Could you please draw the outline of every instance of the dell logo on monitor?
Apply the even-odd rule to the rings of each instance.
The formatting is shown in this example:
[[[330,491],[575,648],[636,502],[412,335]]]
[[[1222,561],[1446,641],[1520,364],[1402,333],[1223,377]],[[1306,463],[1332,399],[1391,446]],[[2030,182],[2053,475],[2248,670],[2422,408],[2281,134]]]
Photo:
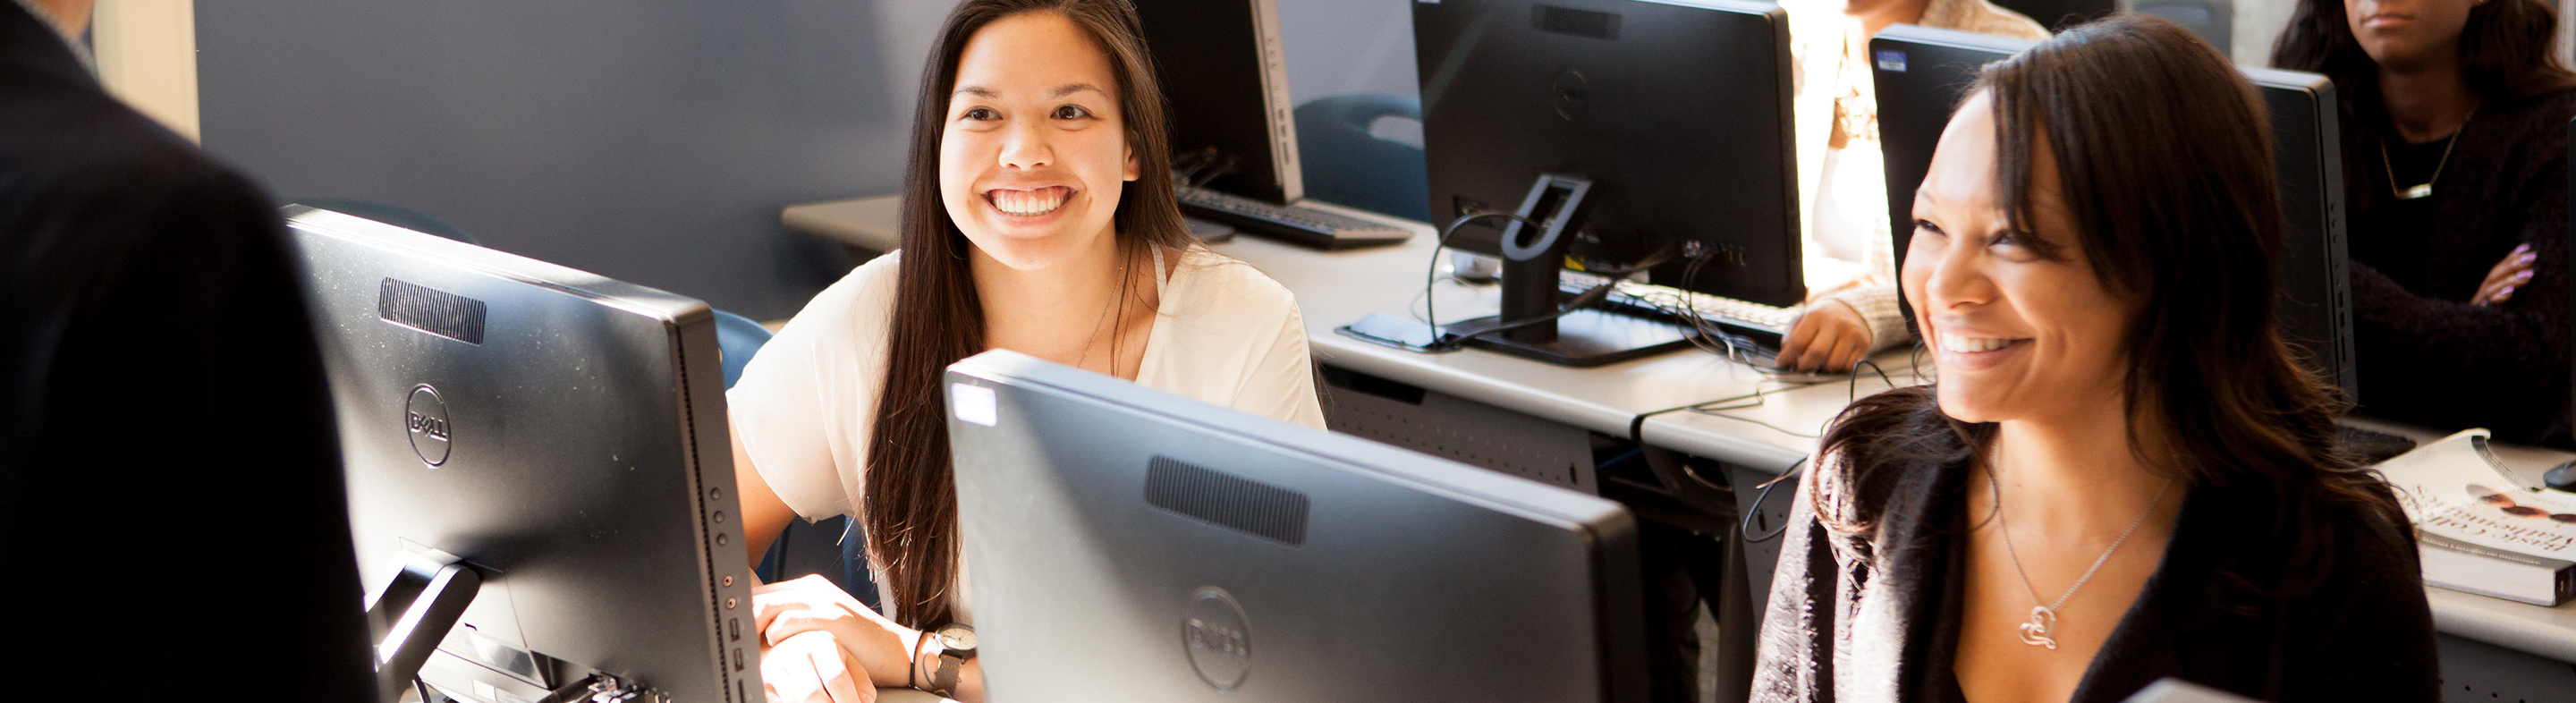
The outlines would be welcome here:
[[[1207,585],[1194,593],[1183,620],[1182,634],[1191,664],[1204,682],[1221,691],[1233,690],[1244,682],[1248,674],[1250,652],[1248,624],[1241,608],[1230,594],[1220,588]]]
[[[452,443],[452,432],[446,404],[433,387],[423,384],[415,387],[405,400],[405,422],[410,444],[421,460],[431,467],[440,466],[450,455]]]

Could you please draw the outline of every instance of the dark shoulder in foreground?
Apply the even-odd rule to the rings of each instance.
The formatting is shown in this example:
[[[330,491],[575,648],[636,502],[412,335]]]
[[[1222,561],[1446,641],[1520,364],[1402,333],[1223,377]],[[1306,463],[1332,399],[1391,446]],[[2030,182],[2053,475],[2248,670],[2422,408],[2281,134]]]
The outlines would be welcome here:
[[[37,270],[39,279],[15,282],[38,290],[79,288],[133,255],[161,247],[236,246],[235,242],[199,242],[212,229],[270,229],[274,224],[254,225],[276,206],[249,180],[209,159],[192,143],[104,92],[62,47],[40,42],[20,42],[0,50],[0,230],[11,235],[0,243],[0,261],[41,255],[49,264]],[[9,26],[0,29],[21,40],[23,27]],[[212,217],[257,219],[234,219],[219,225],[207,222]],[[271,234],[263,244],[274,247],[278,239]]]
[[[7,164],[12,176],[0,183],[0,193],[12,198],[37,192],[74,198],[123,197],[204,181],[228,172],[205,157],[194,144],[101,91],[96,85],[0,62],[0,164]]]

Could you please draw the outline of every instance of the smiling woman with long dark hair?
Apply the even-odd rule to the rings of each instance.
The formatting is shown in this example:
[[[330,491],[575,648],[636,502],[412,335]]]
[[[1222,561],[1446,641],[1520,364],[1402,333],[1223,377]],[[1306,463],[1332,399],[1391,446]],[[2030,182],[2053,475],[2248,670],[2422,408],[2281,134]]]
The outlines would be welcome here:
[[[940,377],[947,365],[989,348],[1010,349],[1221,406],[1321,428],[1303,323],[1289,292],[1258,272],[1195,245],[1180,217],[1169,168],[1167,115],[1133,6],[1123,0],[965,0],[948,17],[923,76],[906,189],[900,251],[865,264],[817,297],[766,345],[728,395],[747,548],[753,556],[792,519],[854,515],[863,532],[886,613],[870,611],[828,581],[810,577],[757,590],[755,630],[764,648],[763,678],[774,700],[860,700],[862,688],[913,686],[969,701],[980,700],[980,664],[940,650],[961,640],[923,634],[970,620]]]
[[[2120,701],[2158,678],[2176,677],[2268,700],[2432,701],[2438,691],[2432,626],[2417,570],[2414,543],[2389,487],[2335,449],[2337,397],[2300,363],[2274,327],[2273,289],[2282,225],[2265,116],[2251,85],[2213,48],[2163,19],[2131,14],[2080,27],[1986,68],[1943,135],[1914,205],[1915,225],[1900,279],[1936,359],[1937,383],[1863,398],[1830,426],[1792,514],[1760,634],[1755,701]]]
[[[2576,77],[2554,57],[2557,12],[2544,0],[2303,0],[2274,47],[2275,66],[2327,74],[2334,82],[2341,104],[2360,410],[2369,414],[2453,429],[2485,425],[2503,440],[2576,446],[2569,424],[2570,333],[2567,128],[2576,111]]]

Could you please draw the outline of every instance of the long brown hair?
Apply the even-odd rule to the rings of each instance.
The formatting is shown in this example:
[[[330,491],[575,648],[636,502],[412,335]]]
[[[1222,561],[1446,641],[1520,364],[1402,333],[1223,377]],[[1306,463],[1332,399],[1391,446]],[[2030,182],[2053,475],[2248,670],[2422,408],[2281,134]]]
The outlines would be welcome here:
[[[2554,51],[2558,13],[2546,0],[2490,0],[2471,9],[2459,40],[2462,67],[2470,89],[2485,100],[2527,97],[2576,86],[2576,74],[2559,61]],[[2299,5],[2276,40],[2271,59],[2274,67],[2324,74],[2332,80],[2346,105],[2378,103],[2377,63],[2363,49],[2351,32],[2342,0],[2299,0]]]
[[[1056,13],[1083,29],[1107,56],[1117,82],[1120,115],[1127,143],[1139,164],[1137,179],[1123,184],[1112,220],[1121,260],[1134,263],[1154,247],[1180,251],[1193,242],[1180,216],[1169,167],[1167,106],[1143,43],[1140,22],[1132,6],[1122,0],[964,0],[947,17],[923,75],[905,189],[898,291],[890,325],[889,360],[867,454],[861,517],[871,558],[885,573],[895,620],[920,629],[953,621],[948,596],[958,573],[957,501],[940,379],[948,365],[986,349],[982,307],[969,268],[969,242],[944,209],[938,173],[943,133],[962,49],[977,31],[999,20],[1030,13]],[[1120,305],[1134,298],[1132,275],[1121,280]]]
[[[2073,28],[2038,46],[1983,68],[1974,89],[1992,96],[1998,154],[1996,187],[2016,229],[2029,230],[2035,140],[2047,139],[2085,259],[2104,288],[2144,304],[2125,332],[2132,363],[2124,381],[2132,449],[2143,463],[2195,486],[2217,487],[2261,507],[2241,516],[2270,530],[2248,537],[2302,559],[2330,559],[2334,535],[2323,511],[2334,504],[2355,505],[2406,525],[2387,486],[2336,448],[2339,396],[2305,365],[2275,327],[2274,288],[2285,220],[2277,195],[2268,118],[2253,86],[2216,50],[2168,20],[2132,13]],[[1935,391],[1927,385],[1865,398],[1844,412],[1823,437],[1820,455],[1838,459],[1819,470],[1812,505],[1820,521],[1856,533],[1874,519],[1869,505],[1907,480],[1922,480],[1908,465],[1980,462],[1996,433],[1996,425],[1963,423],[1940,412]]]

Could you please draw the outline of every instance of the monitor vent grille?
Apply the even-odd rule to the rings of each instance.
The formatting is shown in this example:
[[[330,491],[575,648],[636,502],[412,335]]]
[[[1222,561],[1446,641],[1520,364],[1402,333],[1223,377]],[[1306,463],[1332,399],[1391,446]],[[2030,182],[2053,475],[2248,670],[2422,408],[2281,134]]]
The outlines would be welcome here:
[[[1149,461],[1145,493],[1148,504],[1212,524],[1289,545],[1303,545],[1309,510],[1309,497],[1298,492],[1157,455]]]

